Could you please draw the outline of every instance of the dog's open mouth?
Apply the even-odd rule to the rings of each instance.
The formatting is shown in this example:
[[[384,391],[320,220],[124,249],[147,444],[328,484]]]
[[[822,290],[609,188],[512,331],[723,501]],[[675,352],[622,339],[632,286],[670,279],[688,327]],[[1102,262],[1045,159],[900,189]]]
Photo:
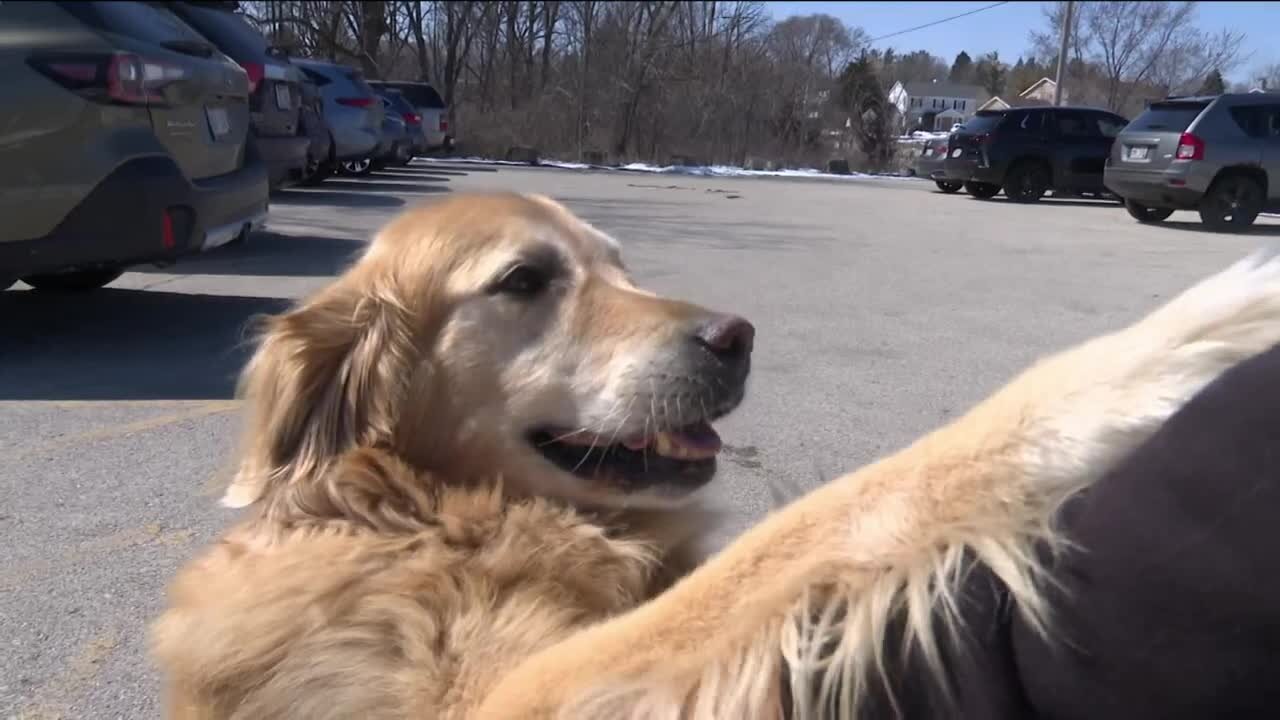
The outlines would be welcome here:
[[[530,433],[530,442],[545,458],[566,472],[588,479],[605,481],[621,485],[629,489],[641,489],[659,485],[692,490],[708,482],[715,474],[717,456],[721,447],[720,437],[707,421],[703,420],[677,429],[646,433],[623,438],[581,431],[569,432],[546,428]]]

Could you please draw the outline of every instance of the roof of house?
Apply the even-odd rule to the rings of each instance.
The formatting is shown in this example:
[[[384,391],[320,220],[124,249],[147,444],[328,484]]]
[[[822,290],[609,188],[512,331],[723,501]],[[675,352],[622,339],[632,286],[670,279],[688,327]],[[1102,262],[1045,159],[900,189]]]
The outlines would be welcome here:
[[[1042,77],[1042,78],[1034,82],[1020,93],[1020,95],[1026,95],[1033,92],[1041,86],[1043,85],[1056,86],[1056,82],[1052,79],[1047,77]]]
[[[980,86],[946,81],[912,81],[904,84],[904,88],[910,96],[932,96],[943,97],[976,98],[983,94],[983,90]]]

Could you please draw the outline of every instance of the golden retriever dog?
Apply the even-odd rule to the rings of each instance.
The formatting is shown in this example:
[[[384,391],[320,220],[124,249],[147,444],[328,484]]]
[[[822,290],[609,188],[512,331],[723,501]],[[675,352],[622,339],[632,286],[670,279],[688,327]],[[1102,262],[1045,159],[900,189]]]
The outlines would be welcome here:
[[[170,607],[152,626],[152,650],[166,677],[167,715],[174,718],[548,719],[703,718],[851,717],[884,668],[890,623],[903,622],[909,643],[937,664],[938,633],[956,621],[955,592],[962,556],[976,557],[1002,579],[1022,612],[1051,633],[1036,548],[1059,543],[1052,520],[1061,502],[1112,467],[1218,373],[1280,341],[1280,260],[1256,255],[1210,277],[1131,325],[1042,360],[959,418],[859,471],[837,478],[781,508],[700,565],[685,549],[707,522],[696,492],[713,478],[719,440],[711,425],[744,397],[754,333],[748,321],[649,293],[632,284],[616,242],[546,197],[465,194],[405,212],[385,227],[351,268],[324,289],[269,322],[241,381],[248,422],[237,472],[223,503],[247,508],[243,518],[179,573],[170,590]]]

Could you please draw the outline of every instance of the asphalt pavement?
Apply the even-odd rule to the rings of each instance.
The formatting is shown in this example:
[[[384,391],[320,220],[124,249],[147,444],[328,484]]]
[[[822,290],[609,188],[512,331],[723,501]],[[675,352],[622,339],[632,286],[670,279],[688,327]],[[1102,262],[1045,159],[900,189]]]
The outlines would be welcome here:
[[[767,511],[776,501],[885,453],[956,415],[1043,353],[1126,323],[1194,281],[1280,235],[1280,223],[1268,219],[1246,237],[1205,233],[1193,213],[1178,213],[1162,226],[1139,226],[1116,203],[1054,199],[1030,206],[939,194],[928,182],[900,179],[815,180],[699,177],[433,163],[282,192],[273,199],[267,228],[248,242],[165,268],[138,268],[101,292],[77,297],[48,297],[18,289],[0,296],[0,718],[158,718],[159,683],[145,653],[145,624],[161,610],[167,578],[235,516],[215,505],[237,431],[236,374],[247,356],[247,324],[328,282],[383,222],[405,207],[461,191],[507,189],[548,193],[622,241],[628,263],[642,282],[655,289],[750,318],[757,328],[754,370],[748,402],[719,426],[727,447],[711,500],[731,512],[721,541]]]

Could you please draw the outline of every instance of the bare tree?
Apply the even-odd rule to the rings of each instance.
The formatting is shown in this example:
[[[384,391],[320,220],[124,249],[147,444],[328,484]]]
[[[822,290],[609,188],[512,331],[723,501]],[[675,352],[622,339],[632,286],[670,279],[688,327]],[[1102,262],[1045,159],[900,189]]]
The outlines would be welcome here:
[[[1092,81],[1097,80],[1097,100],[1111,109],[1122,112],[1134,109],[1135,94],[1167,93],[1185,91],[1199,84],[1210,69],[1228,72],[1242,62],[1243,33],[1224,30],[1214,33],[1203,30],[1197,24],[1197,2],[1180,2],[1117,0],[1077,3],[1071,42],[1068,79],[1077,97],[1093,97]],[[1064,3],[1058,2],[1046,8],[1047,30],[1031,34],[1039,57],[1057,58],[1057,37],[1062,27]]]
[[[465,144],[478,153],[500,153],[511,144],[537,145],[546,155],[609,151],[617,161],[663,161],[675,154],[694,156],[709,162],[747,162],[750,158],[797,163],[824,163],[840,146],[824,139],[845,122],[832,98],[836,79],[867,40],[864,32],[823,14],[771,21],[765,3],[754,0],[377,0],[257,0],[241,3],[242,11],[296,54],[356,65],[373,79],[426,79],[439,89]],[[920,64],[934,70],[941,62],[924,52]]]

